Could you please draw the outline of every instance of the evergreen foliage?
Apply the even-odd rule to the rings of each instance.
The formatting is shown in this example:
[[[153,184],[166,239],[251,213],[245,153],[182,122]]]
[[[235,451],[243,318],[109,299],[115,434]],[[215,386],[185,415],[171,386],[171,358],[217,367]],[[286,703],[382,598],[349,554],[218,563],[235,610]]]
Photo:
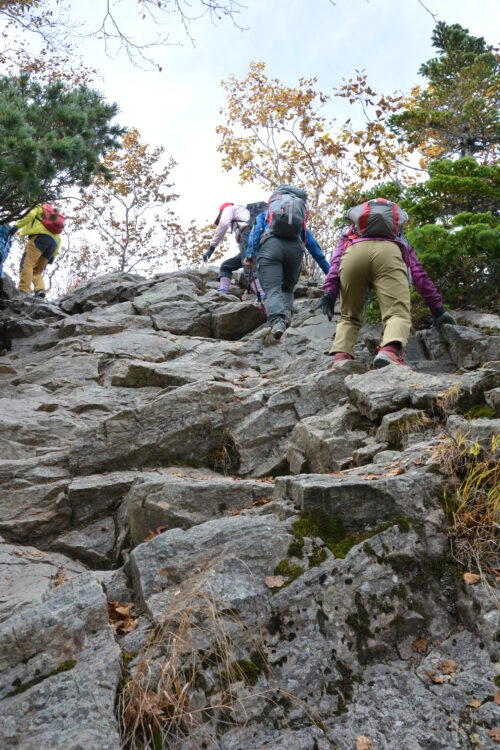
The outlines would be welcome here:
[[[89,185],[94,175],[101,174],[110,179],[111,175],[100,159],[109,149],[120,147],[119,139],[125,130],[111,122],[117,112],[117,105],[106,103],[100,93],[82,85],[69,91],[58,81],[45,85],[38,84],[25,74],[17,78],[0,76],[0,224],[18,219],[37,203],[43,200],[54,200],[60,197],[64,189],[71,185]]]
[[[426,182],[410,187],[401,203],[412,219],[412,224],[407,233],[410,241],[424,266],[439,288],[445,302],[452,307],[477,307],[483,309],[499,310],[500,303],[500,167],[496,165],[480,165],[472,157],[455,161],[439,160],[429,165],[429,178]]]
[[[499,77],[500,67],[498,57],[484,39],[471,36],[466,29],[457,24],[449,25],[443,22],[438,22],[432,35],[433,46],[438,50],[438,56],[421,65],[420,74],[427,77],[429,82],[427,88],[419,93],[413,106],[390,118],[390,125],[398,135],[412,146],[419,148],[429,160],[449,156],[472,156],[491,157],[500,141],[500,117],[499,113],[500,95]]]

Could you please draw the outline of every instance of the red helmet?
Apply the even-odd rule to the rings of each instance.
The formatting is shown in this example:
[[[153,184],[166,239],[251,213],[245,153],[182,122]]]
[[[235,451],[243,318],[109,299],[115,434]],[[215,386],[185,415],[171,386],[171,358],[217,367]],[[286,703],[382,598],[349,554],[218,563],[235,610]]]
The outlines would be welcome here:
[[[227,202],[222,204],[219,208],[219,212],[217,217],[214,223],[217,226],[219,223],[222,212],[225,208],[234,204],[230,202]]]

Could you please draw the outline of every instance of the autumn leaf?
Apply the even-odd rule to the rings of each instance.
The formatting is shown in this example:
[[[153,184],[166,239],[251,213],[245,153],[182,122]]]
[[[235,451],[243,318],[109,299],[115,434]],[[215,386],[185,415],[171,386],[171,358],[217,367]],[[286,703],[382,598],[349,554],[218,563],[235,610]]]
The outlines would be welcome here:
[[[489,737],[495,742],[500,744],[500,728],[498,727],[494,727],[496,728],[491,729],[489,733]]]
[[[148,533],[144,539],[144,542],[150,541],[162,533],[168,528],[164,525],[160,525],[162,526],[158,526],[155,530],[149,530]]]
[[[442,673],[442,674],[447,675],[456,675],[457,666],[456,662],[452,659],[444,659],[439,663],[438,667]]]
[[[374,745],[372,739],[366,736],[358,736],[356,739],[356,750],[374,750]]]
[[[467,584],[472,585],[480,581],[481,577],[479,574],[471,573],[472,572],[468,572],[463,574],[463,579]]]
[[[267,576],[265,579],[266,586],[269,588],[280,588],[284,585],[285,581],[282,576]]]
[[[496,705],[500,705],[500,691],[496,691],[494,698],[494,702]]]
[[[480,707],[481,703],[480,701],[474,698],[470,700],[469,706],[474,709],[478,709]]]
[[[446,681],[445,677],[441,676],[435,674],[435,671],[433,671],[425,670],[425,673],[433,683],[437,684],[441,684],[445,682]]]
[[[420,636],[419,635],[414,641],[412,645],[413,646],[413,650],[419,653],[425,653],[427,650],[428,645],[426,640]]]
[[[54,586],[57,587],[70,580],[72,579],[68,577],[66,577],[63,565],[58,568],[57,574],[54,580]]]
[[[109,621],[116,635],[118,633],[125,634],[130,632],[137,628],[138,618],[132,618],[131,611],[134,606],[133,602],[125,604],[117,601],[110,601],[108,604],[108,615]]]

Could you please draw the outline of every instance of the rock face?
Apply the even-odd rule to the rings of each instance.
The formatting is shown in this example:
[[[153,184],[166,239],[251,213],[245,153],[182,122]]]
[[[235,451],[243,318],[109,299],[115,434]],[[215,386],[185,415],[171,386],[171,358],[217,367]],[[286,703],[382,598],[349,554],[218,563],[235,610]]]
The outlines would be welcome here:
[[[116,748],[123,747],[319,750],[352,750],[364,735],[378,748],[489,749],[498,744],[498,595],[491,572],[483,583],[467,584],[450,548],[444,499],[454,496],[446,460],[457,447],[483,456],[500,437],[500,318],[470,312],[456,313],[460,325],[413,334],[407,351],[411,369],[392,365],[380,371],[369,369],[381,328],[371,325],[362,330],[355,360],[331,369],[328,353],[335,327],[316,311],[318,286],[310,279],[297,286],[293,322],[279,344],[269,335],[255,300],[243,300],[240,289],[221,296],[213,268],[143,278],[134,274],[110,274],[86,283],[57,303],[22,298],[7,284],[9,299],[0,312],[0,534],[0,747],[5,748]]]

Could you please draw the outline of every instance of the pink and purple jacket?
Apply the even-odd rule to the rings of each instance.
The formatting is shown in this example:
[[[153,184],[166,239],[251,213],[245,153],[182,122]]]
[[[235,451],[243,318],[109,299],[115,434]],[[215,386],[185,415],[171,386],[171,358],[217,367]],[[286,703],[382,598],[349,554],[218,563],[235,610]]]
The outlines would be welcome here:
[[[418,259],[414,250],[403,236],[401,239],[389,240],[395,242],[400,248],[404,262],[409,270],[410,281],[433,313],[443,307],[441,296]],[[349,245],[370,240],[387,241],[388,237],[362,237],[350,239],[349,234],[355,230],[353,224],[347,232],[340,237],[332,257],[329,270],[323,286],[324,293],[332,293],[336,298],[340,290],[340,282],[339,271],[343,252]]]

